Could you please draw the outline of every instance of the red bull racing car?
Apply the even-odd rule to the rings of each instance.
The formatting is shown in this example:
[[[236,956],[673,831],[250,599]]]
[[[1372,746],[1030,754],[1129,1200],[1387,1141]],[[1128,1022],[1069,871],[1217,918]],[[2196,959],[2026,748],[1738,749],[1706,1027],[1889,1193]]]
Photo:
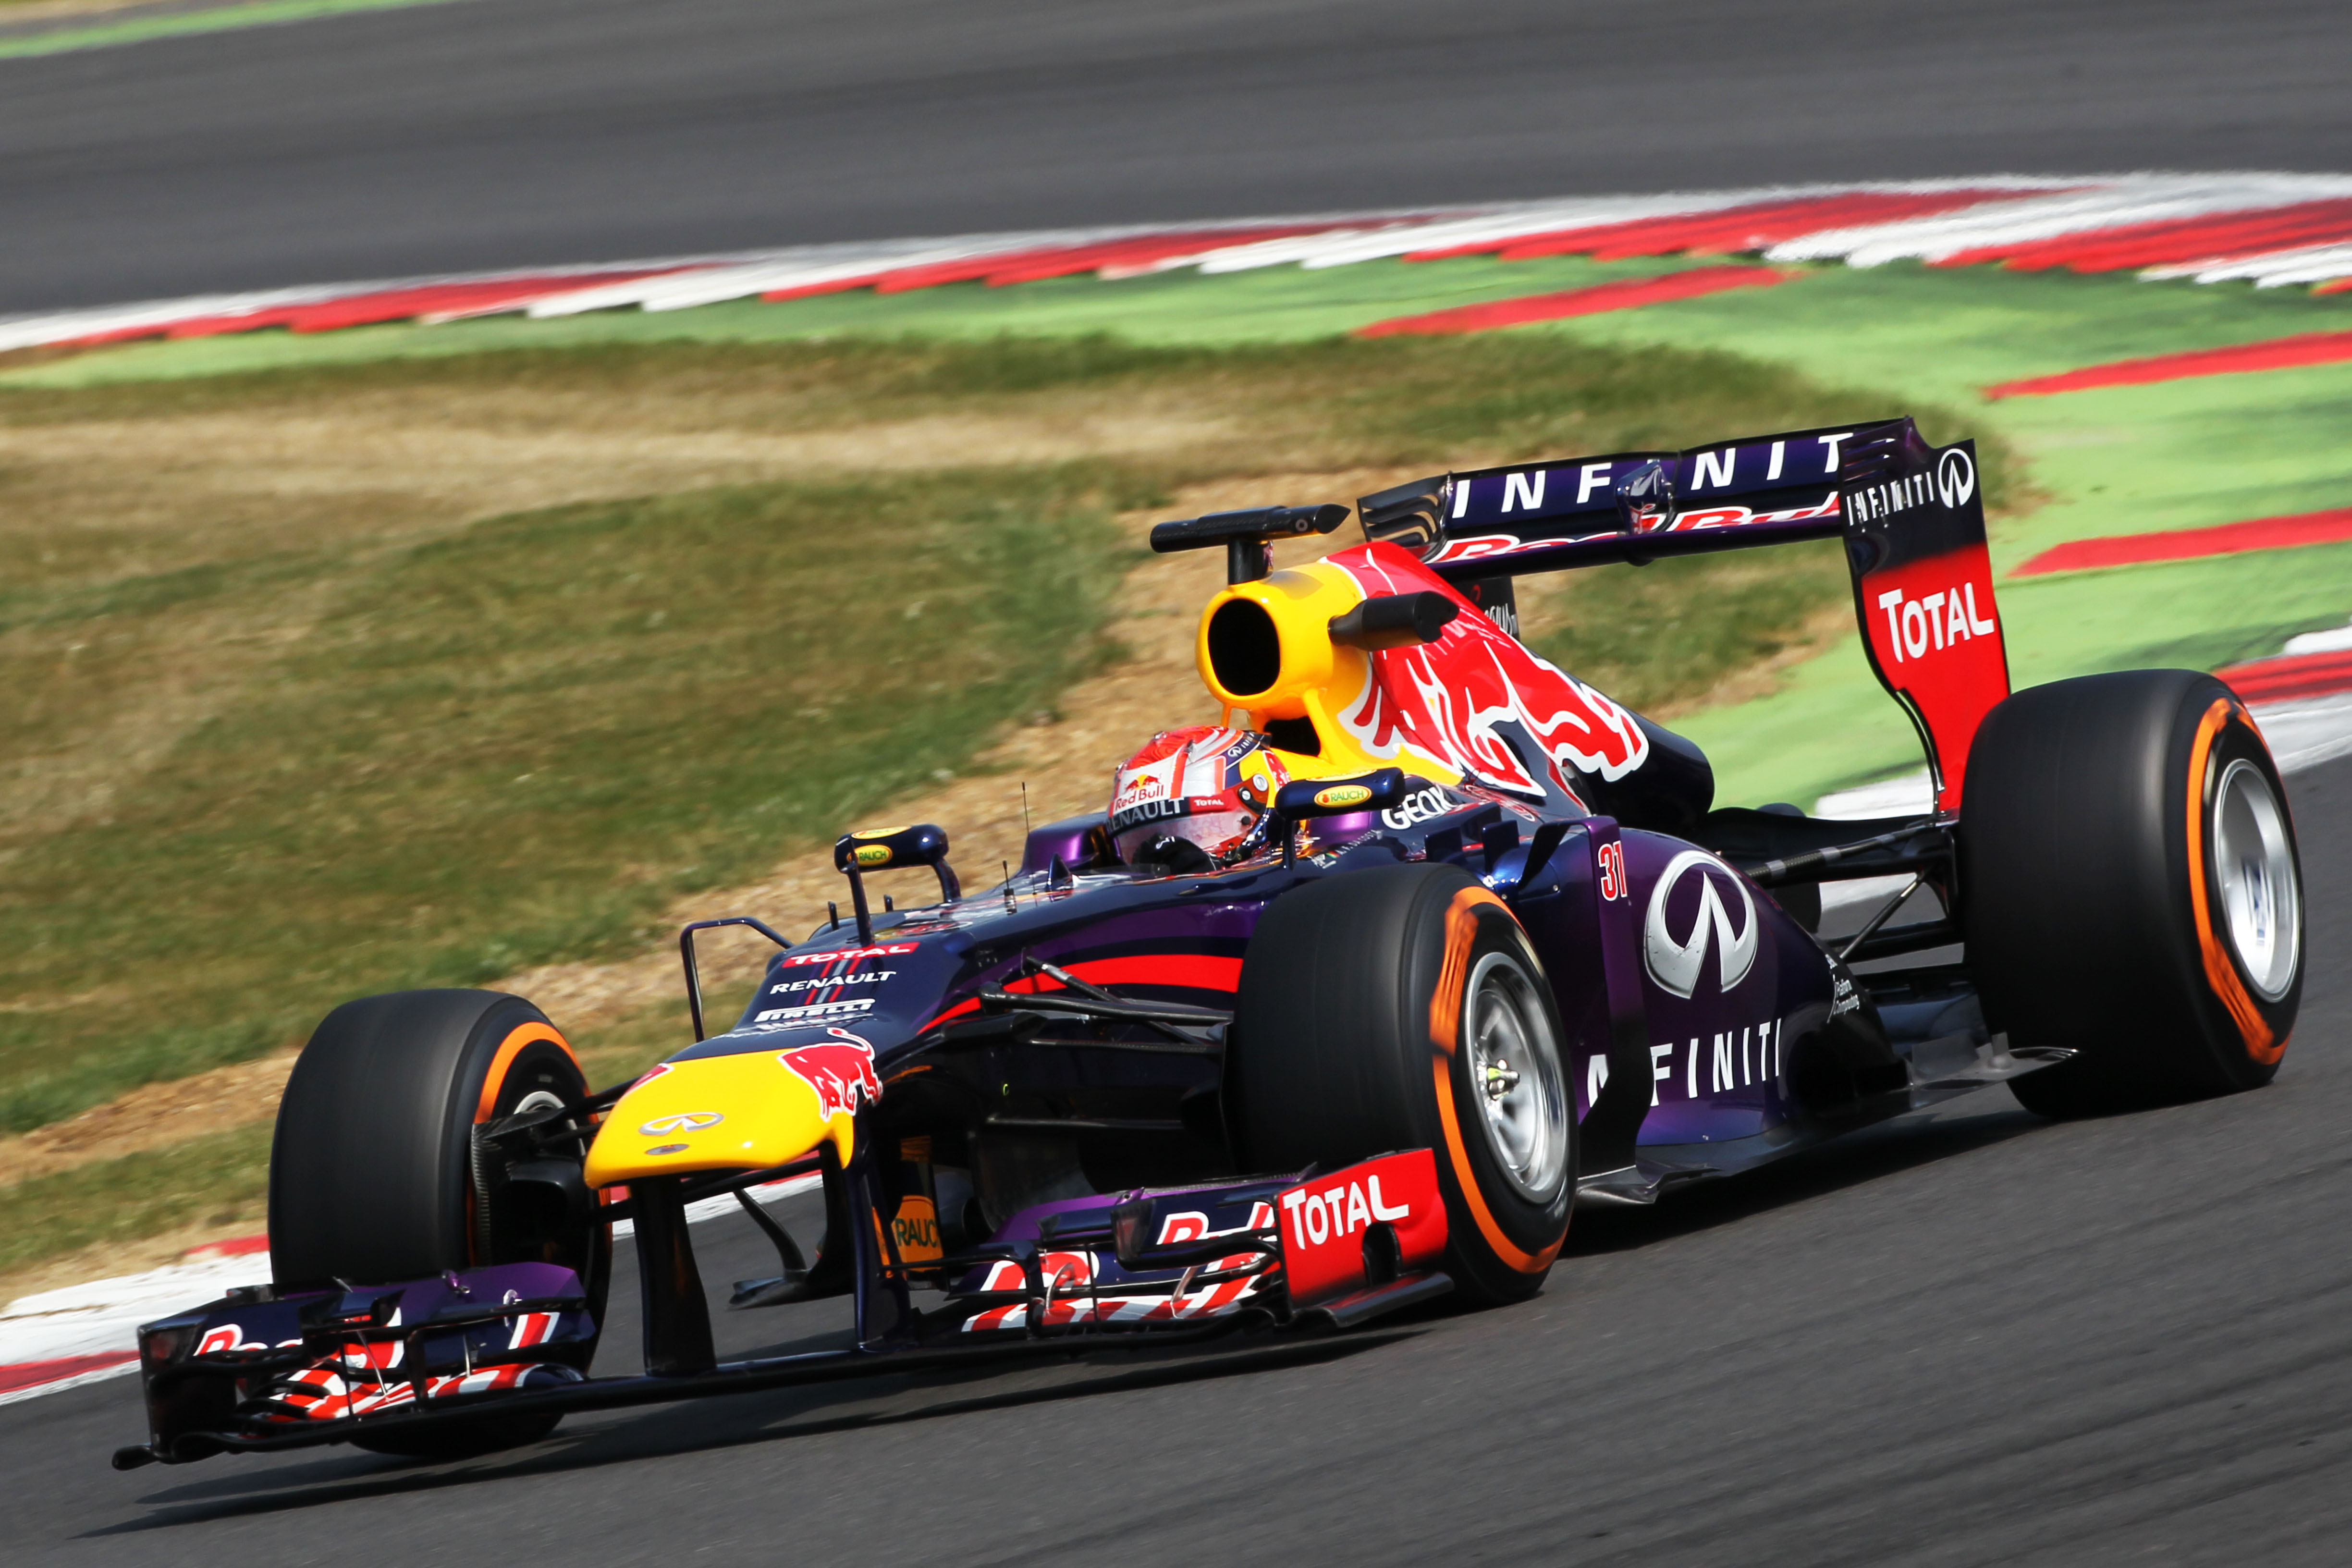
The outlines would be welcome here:
[[[1201,616],[1197,665],[1222,721],[1156,736],[1118,771],[1105,812],[1038,828],[1003,884],[967,896],[934,826],[850,832],[835,849],[849,907],[797,941],[747,915],[695,923],[680,938],[695,1041],[628,1084],[593,1087],[558,1026],[522,997],[477,991],[413,992],[349,1002],[318,1026],[286,1088],[272,1154],[270,1279],[140,1331],[150,1440],[115,1454],[120,1466],[347,1441],[386,1453],[442,1456],[531,1441],[570,1412],[1088,1347],[1347,1327],[1444,1295],[1498,1306],[1539,1289],[1580,1204],[1639,1205],[1990,1083],[2053,1115],[2249,1089],[2276,1073],[2300,999],[2302,916],[2294,825],[2263,736],[2228,688],[2193,671],[2126,671],[2011,692],[1971,445],[1934,448],[1904,420],[1445,475],[1361,500],[1363,541],[1297,570],[1271,571],[1270,541],[1339,528],[1344,507],[1270,507],[1161,524],[1154,547],[1224,551],[1229,580]],[[1534,655],[1517,639],[1513,578],[1531,572],[1829,537],[1844,541],[1867,658],[1919,731],[1935,789],[1930,810],[1868,823],[1717,805],[1708,762],[1694,745]],[[825,1227],[809,1248],[747,1199],[778,1251],[777,1273],[737,1288],[739,1308],[839,1297],[848,1326],[834,1349],[721,1362],[686,1207],[796,1173],[822,1176]],[[694,942],[711,925],[748,926],[778,949],[742,1016],[707,1033]],[[631,1222],[644,1342],[642,1373],[590,1376],[620,1219]],[[1899,879],[1859,929],[1822,935],[1823,883]],[[908,867],[937,885],[924,907],[875,909],[866,879]]]

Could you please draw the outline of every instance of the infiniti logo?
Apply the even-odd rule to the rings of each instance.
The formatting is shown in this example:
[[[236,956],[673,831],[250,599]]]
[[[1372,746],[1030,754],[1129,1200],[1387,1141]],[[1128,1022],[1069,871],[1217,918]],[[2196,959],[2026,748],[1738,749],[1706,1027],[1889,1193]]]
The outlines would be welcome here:
[[[1937,497],[1947,509],[1956,508],[1968,500],[1974,494],[1976,484],[1975,469],[1968,453],[1958,447],[1945,450],[1939,457],[1937,472]]]
[[[662,1116],[646,1121],[640,1128],[641,1135],[651,1136],[703,1131],[724,1121],[723,1113],[697,1111]]]
[[[1701,850],[1686,850],[1674,858],[1653,888],[1644,925],[1643,952],[1649,973],[1661,988],[1678,997],[1690,998],[1705,967],[1711,938],[1719,942],[1718,986],[1727,993],[1745,980],[1754,963],[1759,945],[1759,920],[1747,887],[1711,856]],[[1669,929],[1667,907],[1676,885],[1692,870],[1699,872],[1700,894],[1696,919],[1686,940],[1677,941]],[[1723,872],[1738,896],[1742,917],[1737,931],[1710,871]]]

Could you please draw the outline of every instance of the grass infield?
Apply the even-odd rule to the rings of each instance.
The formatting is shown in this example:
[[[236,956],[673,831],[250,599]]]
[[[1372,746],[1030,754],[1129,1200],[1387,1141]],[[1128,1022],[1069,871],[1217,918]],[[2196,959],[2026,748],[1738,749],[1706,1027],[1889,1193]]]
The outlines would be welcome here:
[[[1871,398],[1725,354],[1631,353],[1542,336],[1149,347],[1099,340],[614,345],[314,367],[199,380],[0,392],[0,915],[16,936],[0,959],[0,1125],[35,1127],[136,1086],[286,1046],[346,996],[421,985],[480,984],[533,964],[618,955],[659,938],[652,921],[677,896],[743,879],[945,772],[1117,653],[1103,605],[1138,553],[1115,522],[1203,478],[1687,443],[1726,432],[1815,425]],[[1802,552],[1578,584],[1547,647],[1669,709],[1797,636],[1836,582],[1834,559]],[[497,511],[487,501],[621,491]]]

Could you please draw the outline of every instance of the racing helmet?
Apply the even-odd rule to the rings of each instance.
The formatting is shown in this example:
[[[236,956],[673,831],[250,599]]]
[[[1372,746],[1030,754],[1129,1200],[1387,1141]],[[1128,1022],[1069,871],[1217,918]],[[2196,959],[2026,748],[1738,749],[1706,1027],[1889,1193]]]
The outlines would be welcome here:
[[[1120,858],[1128,864],[1173,872],[1202,871],[1236,861],[1257,847],[1260,822],[1287,773],[1264,736],[1221,726],[1201,725],[1161,732],[1118,770],[1108,825]]]

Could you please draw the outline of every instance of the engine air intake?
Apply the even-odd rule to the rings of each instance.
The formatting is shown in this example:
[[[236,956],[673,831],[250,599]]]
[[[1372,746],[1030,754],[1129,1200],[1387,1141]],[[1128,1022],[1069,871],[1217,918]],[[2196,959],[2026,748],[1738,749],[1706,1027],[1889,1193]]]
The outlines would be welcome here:
[[[1250,697],[1265,692],[1276,684],[1282,667],[1282,647],[1277,627],[1264,606],[1251,598],[1229,598],[1214,611],[1207,630],[1207,652],[1217,683],[1235,697]]]

